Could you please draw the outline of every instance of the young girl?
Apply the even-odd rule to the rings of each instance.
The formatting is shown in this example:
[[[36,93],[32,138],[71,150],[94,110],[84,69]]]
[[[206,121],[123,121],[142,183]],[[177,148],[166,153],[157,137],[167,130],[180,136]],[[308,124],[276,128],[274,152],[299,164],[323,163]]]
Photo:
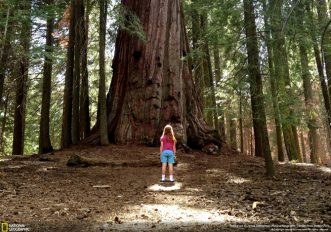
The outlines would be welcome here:
[[[165,175],[167,164],[168,162],[170,178],[170,182],[174,182],[173,172],[174,174],[173,167],[173,163],[175,162],[176,152],[176,139],[174,135],[173,129],[170,125],[166,125],[164,128],[163,133],[160,139],[161,143],[160,148],[160,155],[162,166],[162,176],[161,181],[164,182],[165,180]]]

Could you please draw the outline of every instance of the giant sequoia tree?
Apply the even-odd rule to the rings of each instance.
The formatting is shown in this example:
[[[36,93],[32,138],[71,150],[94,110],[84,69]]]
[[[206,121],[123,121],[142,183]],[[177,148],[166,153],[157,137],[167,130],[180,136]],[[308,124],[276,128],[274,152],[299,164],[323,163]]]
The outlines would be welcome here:
[[[189,63],[184,60],[189,51],[181,5],[179,0],[144,0],[140,1],[122,0],[122,4],[125,10],[125,26],[119,30],[116,41],[113,65],[113,76],[107,100],[108,114],[108,132],[111,142],[122,143],[132,142],[153,145],[158,143],[162,129],[167,123],[171,123],[175,130],[178,140],[196,148],[202,148],[210,143],[221,145],[217,133],[207,126],[198,103]],[[136,17],[140,20],[146,40],[142,39],[136,33],[123,28],[130,28],[130,24]]]

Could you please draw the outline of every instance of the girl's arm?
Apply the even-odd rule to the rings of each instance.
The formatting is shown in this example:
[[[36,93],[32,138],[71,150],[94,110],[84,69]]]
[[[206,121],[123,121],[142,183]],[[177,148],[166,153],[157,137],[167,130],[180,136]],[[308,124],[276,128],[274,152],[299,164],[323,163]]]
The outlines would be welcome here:
[[[173,146],[174,156],[176,159],[176,141],[175,141]]]
[[[160,156],[162,156],[163,142],[161,140],[160,151]]]

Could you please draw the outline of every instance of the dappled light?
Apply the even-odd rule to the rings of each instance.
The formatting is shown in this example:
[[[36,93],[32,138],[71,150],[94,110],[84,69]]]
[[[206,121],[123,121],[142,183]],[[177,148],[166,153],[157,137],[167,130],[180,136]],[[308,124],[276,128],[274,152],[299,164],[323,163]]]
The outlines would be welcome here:
[[[6,232],[25,228],[29,231],[43,232],[176,231],[198,232],[203,231],[241,232],[246,231],[322,231],[331,223],[331,0],[308,1],[200,0],[23,0],[0,0],[0,232]]]
[[[321,167],[318,168],[318,169],[326,173],[331,173],[331,168],[323,166]]]
[[[247,219],[238,217],[230,216],[227,214],[223,214],[219,211],[215,209],[210,209],[206,210],[197,208],[183,206],[179,204],[141,204],[124,209],[123,212],[128,212],[117,216],[122,223],[115,224],[112,228],[116,230],[128,230],[133,228],[137,231],[153,228],[157,229],[162,228],[161,230],[178,228],[179,225],[182,230],[189,228],[193,228],[197,226],[202,226],[206,229],[210,226],[220,226],[226,223],[248,223]]]
[[[227,182],[227,183],[231,183],[240,184],[249,182],[251,181],[244,178],[234,176],[230,176],[230,178]]]
[[[164,182],[159,184],[155,184],[153,185],[148,187],[147,189],[151,191],[172,191],[181,189],[182,185],[182,183],[176,182],[171,183],[171,182]]]

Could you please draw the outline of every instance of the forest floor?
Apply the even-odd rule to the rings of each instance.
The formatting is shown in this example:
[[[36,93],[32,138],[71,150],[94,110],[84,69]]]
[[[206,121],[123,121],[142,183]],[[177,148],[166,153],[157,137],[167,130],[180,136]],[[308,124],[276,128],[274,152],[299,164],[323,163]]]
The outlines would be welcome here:
[[[265,177],[264,161],[259,158],[241,155],[230,150],[223,149],[223,154],[219,156],[210,156],[200,152],[183,153],[178,151],[178,164],[175,168],[175,182],[160,183],[159,148],[130,145],[124,146],[111,145],[104,147],[76,147],[40,157],[34,156],[27,158],[3,158],[0,163],[0,221],[8,222],[10,231],[18,228],[33,231],[186,231],[331,231],[331,168],[304,164],[281,163],[276,165],[277,177],[271,180]],[[112,164],[86,167],[68,167],[66,164],[69,157],[74,154],[105,161]]]

